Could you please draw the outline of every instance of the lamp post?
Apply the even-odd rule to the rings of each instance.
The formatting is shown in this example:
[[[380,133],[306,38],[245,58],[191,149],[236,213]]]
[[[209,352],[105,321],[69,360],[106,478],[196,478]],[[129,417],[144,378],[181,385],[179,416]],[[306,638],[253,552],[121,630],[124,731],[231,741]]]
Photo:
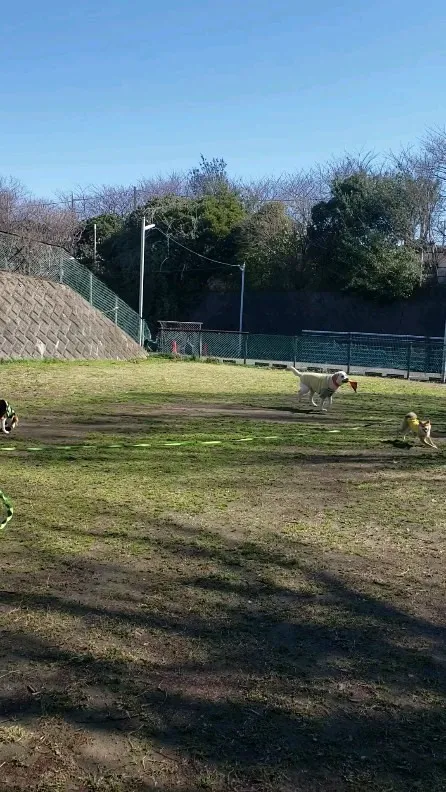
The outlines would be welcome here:
[[[141,234],[140,257],[140,274],[139,297],[139,320],[140,324],[139,329],[139,342],[140,346],[143,346],[144,341],[143,324],[144,285],[145,250],[145,236],[146,232],[155,228],[155,224],[146,224],[146,219],[143,215],[141,222]]]
[[[241,273],[241,289],[240,300],[239,323],[239,332],[241,335],[243,328],[243,317],[244,303],[245,281],[245,273],[246,265],[244,261],[243,264],[239,266]]]

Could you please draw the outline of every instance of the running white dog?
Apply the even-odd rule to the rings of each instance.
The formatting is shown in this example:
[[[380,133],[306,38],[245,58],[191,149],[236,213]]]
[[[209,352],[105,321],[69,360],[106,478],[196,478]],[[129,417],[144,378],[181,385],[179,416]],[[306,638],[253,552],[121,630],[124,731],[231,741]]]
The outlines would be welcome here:
[[[355,391],[357,383],[351,381],[345,372],[339,371],[331,375],[308,372],[301,372],[290,365],[289,370],[300,379],[300,388],[297,395],[299,400],[303,397],[309,394],[311,403],[315,407],[320,406],[321,410],[326,411],[325,403],[328,403],[328,407],[332,406],[333,395],[342,384],[350,383]],[[314,400],[316,394],[321,399],[319,406]]]

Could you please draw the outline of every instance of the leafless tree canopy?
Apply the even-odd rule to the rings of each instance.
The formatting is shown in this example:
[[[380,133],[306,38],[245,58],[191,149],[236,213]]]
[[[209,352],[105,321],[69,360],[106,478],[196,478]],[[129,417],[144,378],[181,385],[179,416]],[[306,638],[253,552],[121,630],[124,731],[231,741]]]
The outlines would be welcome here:
[[[56,205],[34,198],[20,182],[11,178],[0,177],[0,230],[21,235],[29,238],[63,246],[71,249],[75,243],[79,227],[78,216],[70,209],[66,208],[62,205]]]
[[[446,234],[446,130],[441,128],[428,131],[418,145],[380,156],[370,151],[361,151],[330,160],[307,171],[302,170],[278,175],[267,175],[254,181],[228,177],[228,186],[239,193],[249,213],[257,212],[263,205],[278,202],[285,205],[287,214],[294,223],[295,232],[298,238],[304,236],[314,204],[328,197],[333,180],[347,177],[356,173],[393,175],[405,180],[413,201],[413,239],[419,241],[420,245],[429,245],[436,241],[444,242]],[[34,198],[22,183],[11,177],[0,176],[0,229],[60,245],[72,251],[84,220],[107,213],[123,217],[154,198],[189,198],[194,194],[193,171],[185,172],[173,171],[166,175],[160,174],[142,178],[134,185],[91,185],[85,188],[75,187],[72,192],[59,194],[52,200]]]
[[[422,142],[422,146],[421,150],[425,153],[433,169],[435,174],[442,182],[446,182],[446,128],[436,128],[438,129],[429,130]]]
[[[295,173],[283,173],[278,176],[266,176],[254,181],[247,182],[240,185],[240,191],[250,211],[258,211],[260,207],[266,203],[279,202],[286,205],[289,214],[294,220],[299,229],[304,229],[309,221],[312,206],[322,198],[319,181],[315,172],[299,171]]]

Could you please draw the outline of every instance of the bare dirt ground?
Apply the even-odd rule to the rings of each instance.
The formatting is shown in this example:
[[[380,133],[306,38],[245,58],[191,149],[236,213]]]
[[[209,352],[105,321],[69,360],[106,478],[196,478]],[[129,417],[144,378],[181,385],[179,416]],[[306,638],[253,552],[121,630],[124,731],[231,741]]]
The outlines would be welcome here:
[[[131,414],[126,414],[119,405],[110,407],[103,418],[75,424],[76,419],[70,415],[64,416],[62,412],[39,420],[21,420],[21,436],[33,440],[45,442],[57,442],[64,439],[81,442],[91,433],[129,434],[144,431],[148,420],[156,423],[171,418],[192,418],[196,419],[219,418],[233,418],[256,422],[269,422],[281,424],[293,424],[322,421],[334,426],[342,423],[342,417],[333,413],[328,417],[313,410],[273,409],[251,408],[241,405],[201,404],[152,406],[152,407],[132,405]]]

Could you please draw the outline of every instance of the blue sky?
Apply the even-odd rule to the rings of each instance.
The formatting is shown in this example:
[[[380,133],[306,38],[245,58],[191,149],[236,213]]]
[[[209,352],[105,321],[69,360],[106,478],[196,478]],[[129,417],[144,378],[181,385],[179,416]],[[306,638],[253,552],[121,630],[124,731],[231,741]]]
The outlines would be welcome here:
[[[387,150],[418,140],[426,128],[445,124],[444,95],[446,16],[438,0],[422,5],[414,0],[378,0],[374,2],[324,0],[314,3],[295,0],[201,0],[153,2],[138,0],[73,0],[23,1],[17,6],[8,3],[2,11],[0,61],[2,80],[0,115],[0,173],[17,176],[38,194],[47,195],[81,185],[111,183],[131,184],[138,178],[196,165],[199,155],[225,157],[230,171],[248,177],[303,168],[343,152],[361,149]]]

